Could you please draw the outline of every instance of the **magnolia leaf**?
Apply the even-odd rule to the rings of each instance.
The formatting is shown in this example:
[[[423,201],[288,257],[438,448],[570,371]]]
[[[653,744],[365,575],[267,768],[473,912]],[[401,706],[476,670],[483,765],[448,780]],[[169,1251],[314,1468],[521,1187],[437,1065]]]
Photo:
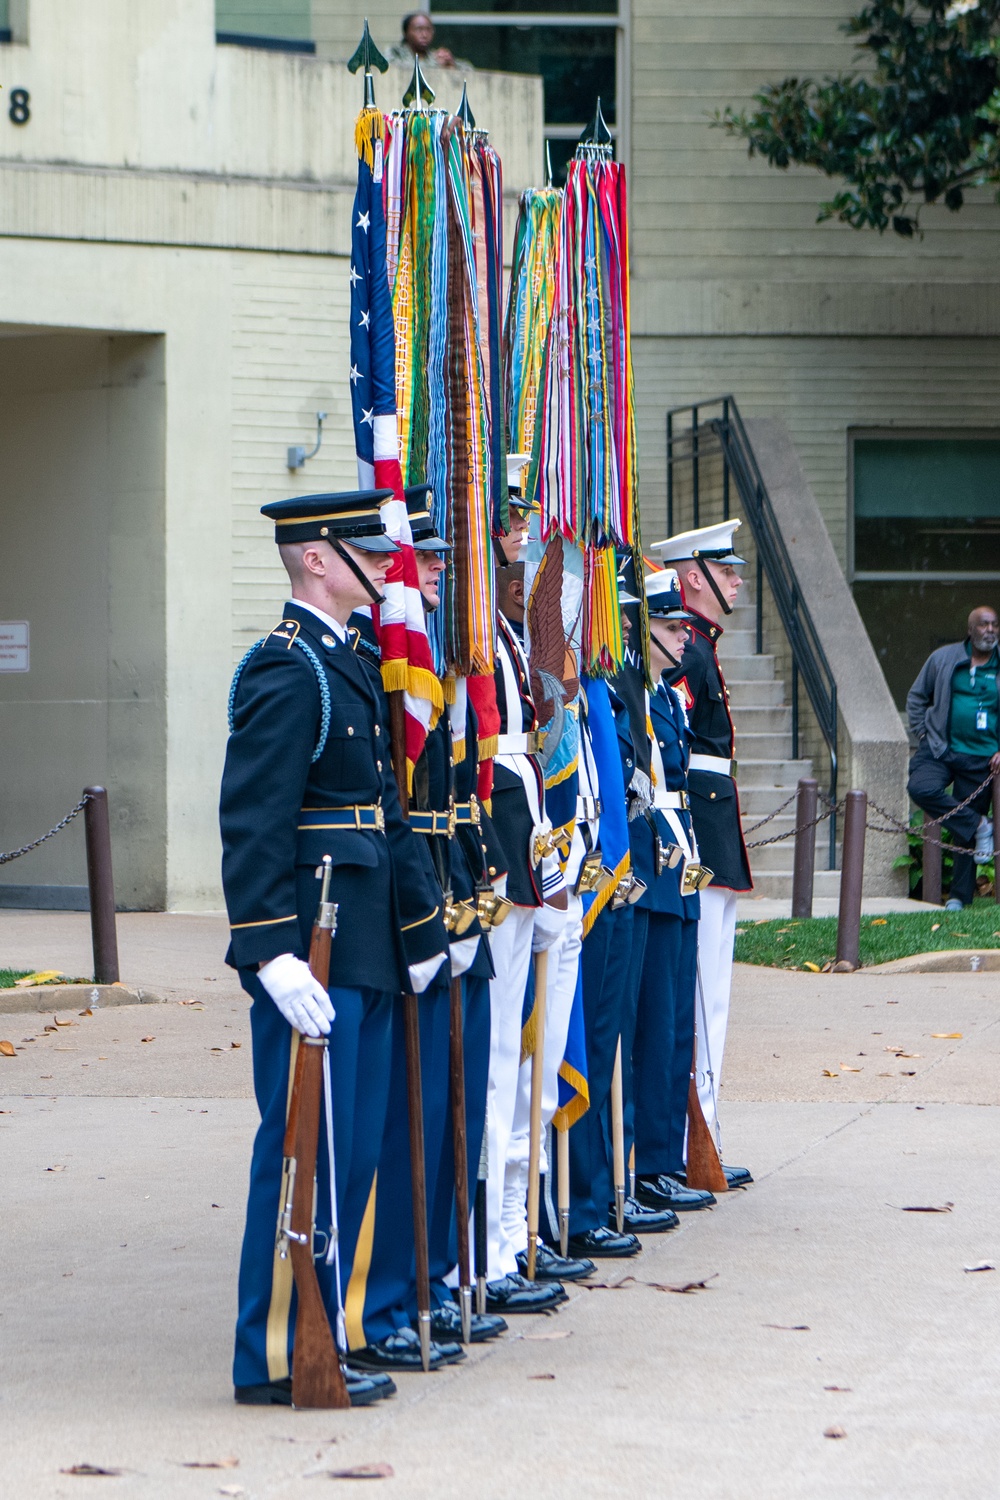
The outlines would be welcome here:
[[[124,1471],[120,1469],[95,1465],[88,1463],[80,1463],[59,1471],[64,1474],[87,1477],[120,1477]]]
[[[9,1040],[0,1040],[0,1055],[8,1057],[16,1057],[16,1050],[14,1044]]]

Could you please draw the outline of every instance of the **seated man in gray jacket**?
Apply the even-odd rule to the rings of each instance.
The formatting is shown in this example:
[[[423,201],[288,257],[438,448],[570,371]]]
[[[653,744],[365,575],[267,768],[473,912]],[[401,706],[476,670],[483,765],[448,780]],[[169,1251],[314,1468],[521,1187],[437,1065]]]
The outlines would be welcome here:
[[[982,815],[989,811],[991,790],[988,785],[966,809],[948,816],[993,771],[1000,770],[1000,738],[997,733],[1000,692],[997,612],[986,606],[971,611],[966,641],[941,647],[930,655],[909,692],[906,705],[910,728],[918,744],[910,764],[908,787],[910,798],[932,818],[942,820],[960,846],[972,847]],[[948,909],[958,910],[972,902],[975,891],[975,868],[972,855],[955,853]]]

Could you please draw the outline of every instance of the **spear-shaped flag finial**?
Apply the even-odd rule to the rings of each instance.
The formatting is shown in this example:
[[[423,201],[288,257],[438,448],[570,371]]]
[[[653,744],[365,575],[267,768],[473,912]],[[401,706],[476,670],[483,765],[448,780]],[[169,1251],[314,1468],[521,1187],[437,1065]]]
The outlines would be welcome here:
[[[600,96],[598,95],[593,119],[580,138],[579,144],[588,146],[609,147],[613,144],[613,138],[602,113]]]
[[[362,66],[364,70],[364,108],[373,108],[375,103],[372,70],[373,66],[383,73],[388,70],[388,62],[378,49],[371,36],[367,17],[365,17],[363,34],[357,49],[347,63],[348,70],[355,74]]]
[[[467,89],[467,83],[463,80],[463,91],[457,115],[461,121],[466,132],[473,132],[476,128],[476,122],[469,105]]]
[[[423,75],[420,65],[419,57],[415,55],[413,76],[402,100],[404,107],[419,110],[423,110],[433,103],[436,94],[430,87]]]

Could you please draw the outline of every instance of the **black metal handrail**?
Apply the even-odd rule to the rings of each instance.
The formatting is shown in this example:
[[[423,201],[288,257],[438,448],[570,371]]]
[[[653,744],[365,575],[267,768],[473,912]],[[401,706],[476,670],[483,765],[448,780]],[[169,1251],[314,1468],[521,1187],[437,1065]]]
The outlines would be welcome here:
[[[667,443],[667,534],[686,528],[675,524],[676,472],[682,464],[690,469],[692,528],[700,526],[703,487],[701,465],[707,458],[722,455],[722,519],[731,516],[731,477],[756,547],[756,653],[763,653],[763,581],[765,576],[791,650],[792,759],[799,759],[799,682],[801,678],[829,753],[830,765],[829,797],[836,804],[838,768],[838,716],[836,683],[802,592],[734,396],[730,395],[669,410],[666,417]],[[836,814],[830,817],[829,869],[836,868]]]

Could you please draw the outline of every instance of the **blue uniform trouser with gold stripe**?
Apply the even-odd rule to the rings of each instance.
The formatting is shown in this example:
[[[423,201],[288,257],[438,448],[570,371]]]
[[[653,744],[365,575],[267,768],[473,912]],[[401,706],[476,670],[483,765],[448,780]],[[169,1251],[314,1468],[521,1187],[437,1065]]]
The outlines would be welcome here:
[[[470,1210],[474,1199],[485,1121],[490,1047],[490,983],[488,978],[465,975],[462,979],[463,999],[463,1048],[465,1067],[466,1124]],[[449,1107],[435,1192],[428,1204],[429,1222],[429,1257],[432,1305],[440,1305],[453,1299],[445,1279],[457,1264],[457,1224],[455,1211],[453,1129],[449,1094]]]
[[[581,958],[589,1107],[569,1131],[570,1173],[570,1232],[572,1236],[608,1223],[608,1203],[613,1200],[612,1159],[607,1140],[605,1121],[629,975],[635,908],[627,905],[617,910],[605,908],[584,940]]]
[[[261,1384],[288,1376],[294,1335],[295,1301],[291,1261],[277,1257],[276,1240],[288,1095],[297,1036],[262,987],[254,970],[240,969],[241,984],[252,997],[251,1019],[255,1092],[262,1120],[254,1142],[247,1213],[240,1269],[234,1376],[236,1386]],[[353,1346],[363,1342],[360,1313],[368,1289],[375,1178],[384,1125],[388,1092],[392,1003],[390,995],[368,989],[330,987],[330,998],[336,1013],[330,1043],[341,1270],[349,1339]],[[318,1155],[317,1231],[326,1231],[330,1224],[328,1159],[325,1124],[321,1126]],[[333,1328],[338,1304],[332,1270],[319,1258],[315,1266]],[[317,1250],[326,1242],[317,1234]]]
[[[689,1084],[694,1045],[698,923],[669,914],[651,912],[633,1048],[634,1074],[634,1129],[636,1174],[646,1177],[683,1170]]]

